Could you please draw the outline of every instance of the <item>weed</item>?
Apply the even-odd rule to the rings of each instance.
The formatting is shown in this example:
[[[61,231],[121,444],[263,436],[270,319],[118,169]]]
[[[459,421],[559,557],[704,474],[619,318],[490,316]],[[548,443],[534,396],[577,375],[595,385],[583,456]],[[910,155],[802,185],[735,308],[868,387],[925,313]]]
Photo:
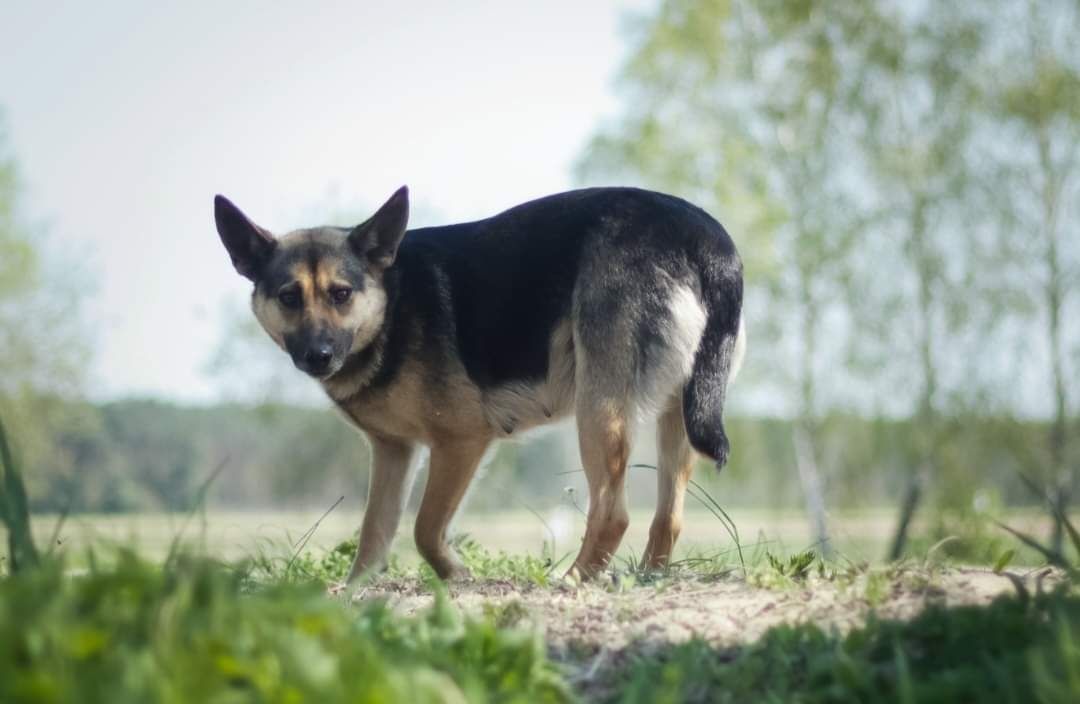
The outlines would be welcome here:
[[[765,550],[763,554],[763,564],[751,570],[748,576],[748,581],[757,586],[780,589],[792,587],[804,582],[809,575],[812,567],[818,560],[817,554],[812,550],[796,553],[789,556],[786,561],[774,555],[771,551]]]

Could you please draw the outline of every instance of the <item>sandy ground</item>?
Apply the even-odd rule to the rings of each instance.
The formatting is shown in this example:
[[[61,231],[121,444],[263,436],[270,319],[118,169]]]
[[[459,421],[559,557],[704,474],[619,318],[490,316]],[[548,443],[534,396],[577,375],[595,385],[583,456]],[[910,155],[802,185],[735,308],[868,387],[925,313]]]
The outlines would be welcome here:
[[[553,587],[522,586],[504,581],[453,583],[449,589],[452,600],[467,614],[493,613],[503,625],[531,625],[541,629],[553,658],[567,666],[571,678],[582,691],[596,687],[632,655],[658,651],[693,638],[703,638],[720,649],[751,643],[775,625],[813,622],[824,628],[844,632],[863,623],[872,612],[881,618],[910,619],[931,603],[952,606],[986,604],[1001,594],[1015,592],[1017,580],[1033,591],[1048,587],[1060,577],[1050,570],[1010,570],[1011,578],[984,568],[915,567],[869,571],[828,578],[813,576],[801,582],[765,587],[734,573],[712,580],[683,575],[643,585],[620,585],[610,581],[582,586],[560,584]],[[354,600],[385,599],[404,614],[430,607],[434,597],[427,587],[414,581],[384,580],[358,590]]]

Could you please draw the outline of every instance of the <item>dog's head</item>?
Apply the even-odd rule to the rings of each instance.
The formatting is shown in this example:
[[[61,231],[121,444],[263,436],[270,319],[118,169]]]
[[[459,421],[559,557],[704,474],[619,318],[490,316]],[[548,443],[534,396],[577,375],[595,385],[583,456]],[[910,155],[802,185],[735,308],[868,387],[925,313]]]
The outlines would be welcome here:
[[[408,221],[408,192],[403,186],[368,220],[352,229],[325,227],[299,230],[277,237],[254,223],[223,195],[215,198],[215,225],[236,270],[255,284],[252,303],[255,316],[271,338],[291,356],[295,366],[316,379],[327,379],[340,370],[348,355],[362,349],[374,339],[383,324],[387,299],[383,281],[385,273],[393,264]]]

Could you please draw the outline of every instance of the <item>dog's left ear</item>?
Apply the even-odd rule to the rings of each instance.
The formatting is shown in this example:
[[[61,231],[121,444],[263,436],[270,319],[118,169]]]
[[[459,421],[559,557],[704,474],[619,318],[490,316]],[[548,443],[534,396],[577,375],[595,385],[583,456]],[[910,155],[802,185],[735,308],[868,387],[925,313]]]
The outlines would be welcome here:
[[[393,264],[399,244],[406,231],[409,213],[408,188],[402,185],[390,198],[371,218],[356,227],[348,236],[349,243],[357,254],[366,258],[376,266],[386,269]]]

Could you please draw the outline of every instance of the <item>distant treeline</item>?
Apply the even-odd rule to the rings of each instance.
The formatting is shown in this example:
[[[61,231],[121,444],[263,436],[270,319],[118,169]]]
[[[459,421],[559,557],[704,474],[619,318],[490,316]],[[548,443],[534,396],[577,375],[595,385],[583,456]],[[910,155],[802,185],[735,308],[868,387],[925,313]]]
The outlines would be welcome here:
[[[355,507],[366,493],[369,458],[365,440],[331,410],[279,405],[191,407],[153,401],[124,401],[75,407],[82,422],[58,424],[50,433],[51,452],[26,452],[32,504],[36,511],[116,512],[154,510],[188,511],[194,505],[200,485],[217,472],[206,498],[212,508],[254,508],[328,505],[343,493]],[[1047,423],[967,417],[943,420],[938,455],[943,479],[938,496],[928,497],[942,508],[963,509],[981,501],[984,505],[1029,503],[1033,498],[1019,479],[1020,473],[1034,474],[1042,459],[1034,451],[1045,444]],[[831,415],[819,426],[820,468],[832,508],[892,505],[918,453],[917,433],[910,421]],[[694,476],[727,506],[802,506],[803,498],[797,472],[793,422],[779,419],[735,418],[728,422],[734,450],[731,463],[720,475],[703,463]],[[526,505],[538,508],[572,500],[565,487],[583,488],[571,429],[541,434],[527,441],[499,444],[478,480],[469,504],[475,510]],[[646,467],[630,471],[631,501],[646,506],[652,501],[653,476]],[[643,425],[635,456],[641,462],[654,462],[650,427]]]

